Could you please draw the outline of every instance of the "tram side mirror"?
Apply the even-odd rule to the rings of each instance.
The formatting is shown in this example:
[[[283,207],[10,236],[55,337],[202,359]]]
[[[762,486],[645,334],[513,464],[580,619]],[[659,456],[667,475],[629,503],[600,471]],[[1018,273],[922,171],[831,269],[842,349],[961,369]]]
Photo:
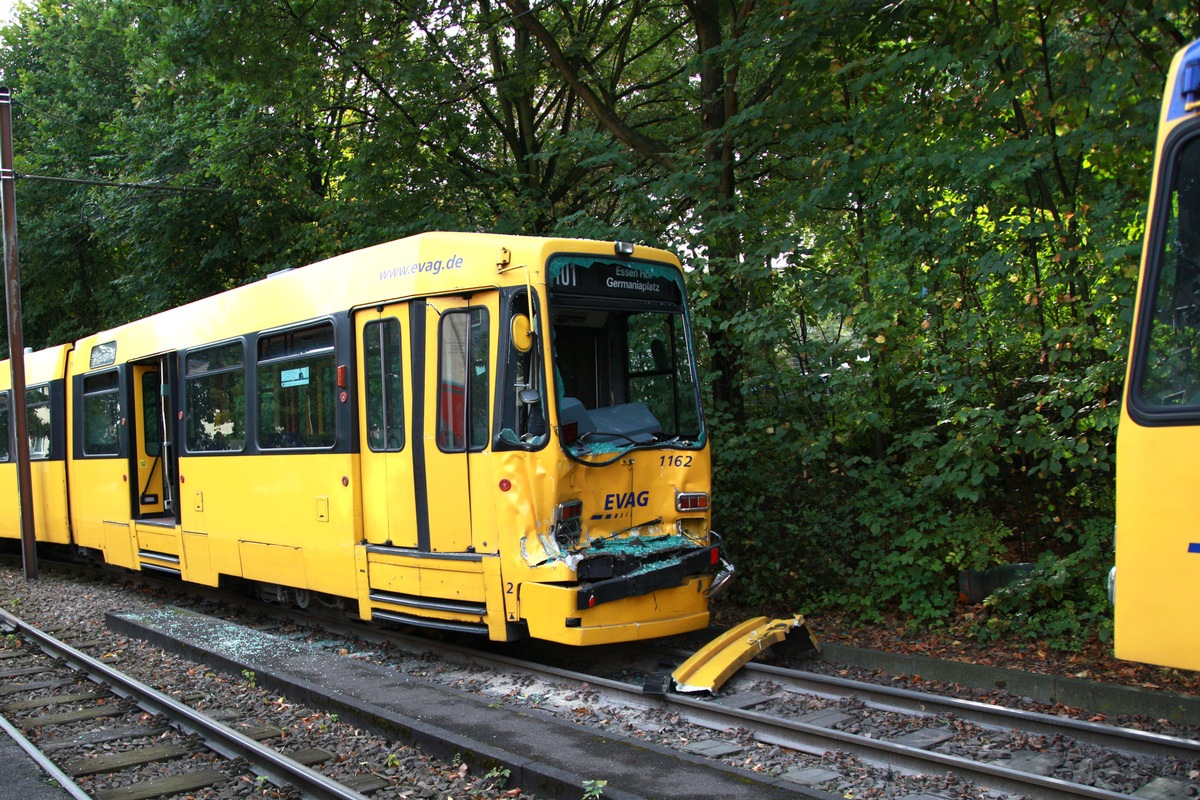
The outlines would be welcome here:
[[[515,314],[511,320],[511,337],[513,345],[519,352],[524,353],[528,352],[531,348],[533,343],[533,335],[529,317],[524,314]]]
[[[518,394],[518,398],[520,402],[526,405],[537,405],[540,401],[540,395],[536,390],[529,388],[520,390]]]

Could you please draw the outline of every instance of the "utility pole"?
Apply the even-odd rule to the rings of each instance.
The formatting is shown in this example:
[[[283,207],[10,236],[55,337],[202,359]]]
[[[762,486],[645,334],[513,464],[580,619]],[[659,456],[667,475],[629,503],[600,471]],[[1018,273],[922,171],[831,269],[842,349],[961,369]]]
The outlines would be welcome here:
[[[38,575],[25,391],[25,371],[19,267],[16,225],[14,152],[12,134],[12,96],[10,88],[0,87],[0,212],[3,218],[3,247],[8,334],[8,347],[12,378],[12,398],[11,407],[15,440],[24,573],[26,581],[35,580]]]

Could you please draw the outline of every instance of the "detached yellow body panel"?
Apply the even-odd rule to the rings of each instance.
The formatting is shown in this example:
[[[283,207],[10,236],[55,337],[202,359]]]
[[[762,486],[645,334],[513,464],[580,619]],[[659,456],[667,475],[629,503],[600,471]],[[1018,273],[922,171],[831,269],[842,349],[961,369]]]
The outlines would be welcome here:
[[[672,673],[676,690],[686,693],[704,691],[715,692],[746,663],[773,645],[782,641],[795,629],[800,628],[811,638],[802,615],[797,614],[790,618],[771,620],[764,616],[749,619],[725,632],[699,650]]]

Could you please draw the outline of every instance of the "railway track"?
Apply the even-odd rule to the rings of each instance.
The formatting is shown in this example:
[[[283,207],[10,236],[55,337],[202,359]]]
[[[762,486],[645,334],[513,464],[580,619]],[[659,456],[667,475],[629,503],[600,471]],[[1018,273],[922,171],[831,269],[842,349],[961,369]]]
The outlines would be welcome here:
[[[1200,764],[1200,745],[1197,741],[809,673],[751,662],[715,697],[646,694],[644,677],[664,661],[679,662],[685,654],[643,647],[633,652],[606,647],[587,653],[589,667],[571,669],[329,619],[276,607],[280,625],[253,635],[275,636],[358,663],[366,662],[483,697],[489,708],[529,709],[680,749],[731,768],[775,775],[801,793],[844,792],[872,780],[879,787],[914,775],[947,782],[948,794],[991,792],[1031,798],[1114,798],[1132,795],[1163,800],[1195,798]],[[233,671],[261,669],[248,661]],[[235,621],[245,622],[245,613],[234,612]],[[220,607],[204,608],[228,616]]]
[[[363,640],[394,646],[422,656],[407,667],[438,681],[469,688],[510,704],[523,704],[569,717],[578,715],[581,692],[591,708],[603,708],[609,728],[654,729],[663,718],[721,734],[738,730],[741,742],[725,736],[684,735],[688,753],[741,764],[750,743],[764,743],[800,753],[820,755],[836,750],[880,769],[914,774],[947,775],[985,790],[1041,800],[1079,798],[1114,800],[1134,794],[1165,800],[1192,798],[1200,763],[1200,741],[868,683],[750,662],[716,697],[646,693],[644,684],[604,677],[605,671],[631,672],[628,662],[616,669],[570,669],[397,633],[372,631],[313,618],[311,624],[353,639],[314,638],[325,650],[363,654]],[[784,773],[786,778],[824,790],[833,786],[840,775],[825,766],[806,767],[802,760]],[[682,660],[686,653],[642,648],[634,658],[642,671],[650,664]],[[403,661],[380,657],[404,669]],[[431,656],[439,668],[429,670]]]
[[[751,662],[717,697],[703,697],[673,693],[646,695],[643,686],[601,676],[597,670],[578,671],[411,638],[405,646],[502,673],[534,676],[547,687],[567,686],[567,695],[583,685],[596,695],[592,702],[607,709],[626,708],[633,727],[641,711],[666,711],[670,718],[714,731],[740,730],[748,739],[810,754],[841,751],[883,768],[923,774],[949,774],[978,787],[1010,795],[1044,799],[1083,798],[1114,800],[1134,794],[1158,798],[1191,798],[1194,773],[1200,769],[1200,741],[1123,728],[759,664]],[[689,752],[737,761],[746,748],[721,738],[690,742]],[[837,780],[831,769],[802,767],[791,771],[792,778],[819,786]],[[526,685],[522,691],[544,709],[556,690]],[[512,685],[497,681],[482,690],[513,700]],[[1130,791],[1105,788],[1119,779]],[[457,680],[453,674],[443,671],[440,680]],[[659,656],[687,654],[663,652]]]
[[[0,629],[6,643],[0,656],[0,725],[72,796],[81,800],[134,800],[192,792],[239,779],[270,783],[315,800],[364,800],[364,793],[330,779],[302,763],[303,759],[319,760],[318,753],[301,753],[298,758],[282,754],[259,741],[279,734],[276,730],[248,727],[238,730],[128,676],[83,650],[103,642],[69,645],[1,610]],[[160,777],[97,791],[86,789],[88,777],[114,774],[131,768],[185,762],[186,768],[165,769]],[[116,742],[126,743],[118,752],[102,755],[78,755],[82,751]],[[369,789],[378,782],[366,778],[358,788]]]

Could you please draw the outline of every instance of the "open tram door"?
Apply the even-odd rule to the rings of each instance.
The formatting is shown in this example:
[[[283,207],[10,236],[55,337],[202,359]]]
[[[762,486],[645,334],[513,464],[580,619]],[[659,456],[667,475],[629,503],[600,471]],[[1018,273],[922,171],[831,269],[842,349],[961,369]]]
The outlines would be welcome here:
[[[139,521],[172,526],[178,524],[178,452],[174,445],[174,406],[170,389],[174,368],[174,354],[168,354],[131,364],[132,422],[133,434],[131,460],[133,517]]]

